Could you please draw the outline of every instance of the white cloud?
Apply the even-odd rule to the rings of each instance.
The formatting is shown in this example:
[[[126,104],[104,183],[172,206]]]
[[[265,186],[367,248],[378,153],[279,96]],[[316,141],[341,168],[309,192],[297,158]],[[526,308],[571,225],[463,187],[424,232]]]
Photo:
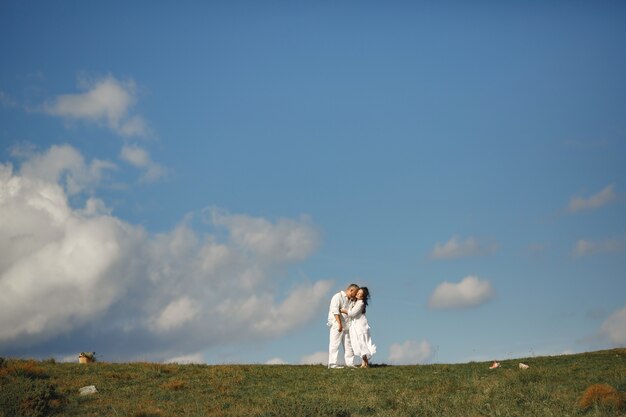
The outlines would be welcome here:
[[[135,358],[158,360],[201,351],[212,346],[272,339],[301,326],[324,312],[331,284],[327,281],[302,282],[294,286],[285,275],[286,266],[305,259],[314,252],[319,238],[317,230],[308,219],[299,220],[281,219],[275,222],[243,215],[232,215],[221,210],[210,227],[222,229],[218,235],[199,233],[183,222],[171,231],[155,235],[112,216],[103,201],[93,197],[82,207],[74,208],[69,205],[66,192],[57,182],[40,178],[55,175],[29,176],[14,173],[11,165],[0,165],[0,327],[0,352],[21,352],[41,345],[60,355],[78,350],[93,350],[106,353],[108,360]]]
[[[264,364],[269,365],[283,365],[287,363],[282,359],[277,357],[269,360]]]
[[[495,293],[491,283],[487,280],[482,280],[475,276],[467,276],[458,283],[454,283],[444,282],[435,289],[429,300],[429,307],[436,309],[460,309],[478,306],[494,297]]]
[[[395,343],[390,346],[389,360],[391,364],[400,365],[407,365],[423,363],[430,359],[432,357],[433,351],[431,344],[426,340],[420,342],[414,341],[406,341],[402,343]]]
[[[130,113],[137,100],[136,93],[137,88],[134,81],[121,81],[112,76],[108,76],[102,79],[91,82],[81,82],[80,85],[85,91],[81,93],[62,95],[43,105],[43,111],[49,114],[61,117],[67,120],[79,120],[105,126],[120,135],[126,137],[140,137],[147,136],[149,132],[146,123],[141,116]],[[134,166],[143,170],[141,182],[153,182],[166,176],[167,169],[151,159],[149,153],[144,149],[136,145],[125,144],[122,149],[120,157],[125,161]],[[75,176],[75,178],[83,178],[83,176]]]
[[[309,355],[306,355],[301,358],[299,363],[305,365],[314,365],[318,364],[327,365],[328,363],[328,357],[329,355],[327,351],[319,351],[321,352],[316,352]]]
[[[306,258],[317,248],[319,241],[319,234],[310,224],[310,219],[304,215],[299,220],[279,219],[275,225],[264,219],[241,215],[232,215],[216,209],[211,209],[210,214],[213,223],[227,227],[231,232],[231,237],[234,244],[257,255],[261,258],[279,259],[284,262],[291,262],[300,261]]]
[[[621,238],[609,239],[599,241],[594,241],[582,239],[578,240],[573,250],[573,255],[579,257],[604,253],[616,253],[626,251],[626,237]]]
[[[623,308],[615,312],[603,323],[601,327],[601,331],[610,341],[616,345],[621,346],[626,345],[626,304]]]
[[[124,145],[120,154],[122,159],[134,166],[142,169],[145,171],[141,180],[144,182],[153,182],[165,176],[167,171],[164,167],[152,161],[147,151],[144,149],[135,145]]]
[[[112,76],[109,76],[91,83],[85,82],[80,83],[82,88],[86,91],[80,93],[60,95],[51,102],[44,104],[43,108],[46,113],[68,119],[80,120],[97,123],[105,126],[123,136],[144,136],[148,133],[145,123],[141,117],[136,115],[130,115],[130,111],[136,102],[136,85],[134,81],[130,80],[123,82]]]
[[[431,259],[439,260],[446,259],[452,259],[464,257],[488,255],[494,253],[498,250],[498,244],[494,242],[479,242],[475,237],[470,237],[463,241],[455,235],[447,242],[443,244],[437,242],[430,255]]]
[[[110,215],[112,210],[108,208],[102,200],[93,197],[89,197],[85,203],[85,208],[77,211],[82,217],[88,217],[106,215]]]
[[[15,149],[12,153],[16,156],[24,156],[28,153],[28,159],[21,165],[20,174],[25,177],[36,179],[52,183],[61,183],[68,194],[73,195],[95,186],[101,181],[107,170],[116,170],[116,165],[110,162],[96,159],[87,164],[81,154],[74,148],[68,145],[54,145],[44,153],[28,152]]]
[[[73,363],[78,362],[78,360],[79,354],[69,354],[71,355],[66,355],[57,359],[58,362],[67,363]]]
[[[185,364],[201,364],[206,363],[202,354],[200,353],[193,353],[195,354],[183,355],[174,357],[167,359],[163,361],[164,363]]]
[[[297,327],[298,323],[302,321],[307,322],[315,317],[317,311],[311,310],[302,306],[302,299],[310,297],[314,299],[320,299],[331,290],[331,283],[328,281],[319,281],[312,286],[308,285],[305,287],[296,287],[286,299],[281,303],[277,305],[273,305],[255,297],[250,298],[247,302],[251,312],[253,312],[265,305],[271,305],[270,309],[265,314],[264,318],[256,321],[253,328],[260,333],[269,335],[280,334],[291,328]]]
[[[599,192],[587,198],[579,197],[574,197],[570,200],[568,208],[570,212],[579,212],[579,211],[595,209],[602,207],[612,202],[616,199],[616,195],[613,184],[607,186]]]
[[[146,124],[142,117],[136,115],[129,118],[119,126],[118,131],[122,136],[131,137],[135,136],[138,137],[145,136],[148,131]]]
[[[158,315],[153,321],[153,329],[159,332],[164,332],[180,326],[192,320],[196,317],[200,310],[197,302],[186,296],[183,296],[169,303]]]
[[[38,179],[14,175],[10,167],[0,164],[0,210],[3,214],[0,223],[0,344],[4,341],[42,339],[79,327],[101,314],[121,295],[125,276],[116,272],[128,259],[126,255],[142,237],[141,231],[109,216],[83,217],[68,206],[65,194],[60,186]]]
[[[146,167],[152,163],[148,154],[144,149],[137,146],[127,146],[122,147],[121,158],[135,166],[140,167]]]

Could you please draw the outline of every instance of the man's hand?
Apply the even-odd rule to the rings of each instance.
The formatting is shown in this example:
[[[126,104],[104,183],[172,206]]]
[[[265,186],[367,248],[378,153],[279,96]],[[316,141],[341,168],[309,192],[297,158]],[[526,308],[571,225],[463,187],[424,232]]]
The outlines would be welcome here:
[[[340,333],[343,332],[343,327],[340,325],[338,328],[338,332]]]

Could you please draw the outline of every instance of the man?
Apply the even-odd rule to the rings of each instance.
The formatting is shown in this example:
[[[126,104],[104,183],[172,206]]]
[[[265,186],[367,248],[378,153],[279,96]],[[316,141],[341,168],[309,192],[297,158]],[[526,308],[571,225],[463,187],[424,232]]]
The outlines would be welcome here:
[[[338,365],[339,351],[340,346],[343,344],[345,361],[346,366],[354,367],[354,355],[348,330],[349,322],[344,314],[341,313],[341,309],[348,309],[350,300],[354,299],[359,288],[357,284],[350,284],[345,291],[340,291],[332,297],[330,304],[328,318],[328,325],[330,328],[330,335],[328,368],[342,368]]]

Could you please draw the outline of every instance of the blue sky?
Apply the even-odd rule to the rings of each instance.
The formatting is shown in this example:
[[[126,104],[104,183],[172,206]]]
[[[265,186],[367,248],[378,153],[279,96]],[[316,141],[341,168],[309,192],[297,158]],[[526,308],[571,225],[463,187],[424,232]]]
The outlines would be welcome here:
[[[142,360],[219,363],[304,363],[325,361],[329,334],[324,322],[331,295],[353,281],[369,287],[372,295],[368,316],[379,351],[373,363],[462,362],[593,350],[626,345],[626,30],[626,6],[620,2],[475,2],[243,2],[55,2],[5,1],[0,4],[0,286],[0,355],[69,358],[87,349],[110,361]]]

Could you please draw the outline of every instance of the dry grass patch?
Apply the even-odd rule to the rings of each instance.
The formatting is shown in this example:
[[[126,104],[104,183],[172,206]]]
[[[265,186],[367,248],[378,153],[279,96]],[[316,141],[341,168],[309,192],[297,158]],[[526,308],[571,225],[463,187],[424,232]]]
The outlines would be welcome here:
[[[157,409],[149,409],[151,410],[139,411],[132,414],[132,417],[164,417],[165,415],[161,410]]]
[[[51,382],[49,376],[43,368],[34,361],[20,361],[2,360],[0,370],[0,416],[46,417],[60,411],[66,399],[57,390],[57,386]]]
[[[161,386],[163,389],[176,391],[185,388],[187,384],[186,383],[185,381],[179,379],[176,379],[169,381]]]
[[[620,410],[624,410],[625,408],[624,395],[608,384],[595,384],[588,387],[583,394],[579,402],[579,406],[583,409],[587,409],[593,406],[598,406],[611,409]]]
[[[38,363],[33,360],[26,361],[15,361],[17,362],[8,361],[5,367],[0,368],[0,377],[7,376],[16,376],[33,379],[38,379],[47,377],[45,370],[38,365]]]

